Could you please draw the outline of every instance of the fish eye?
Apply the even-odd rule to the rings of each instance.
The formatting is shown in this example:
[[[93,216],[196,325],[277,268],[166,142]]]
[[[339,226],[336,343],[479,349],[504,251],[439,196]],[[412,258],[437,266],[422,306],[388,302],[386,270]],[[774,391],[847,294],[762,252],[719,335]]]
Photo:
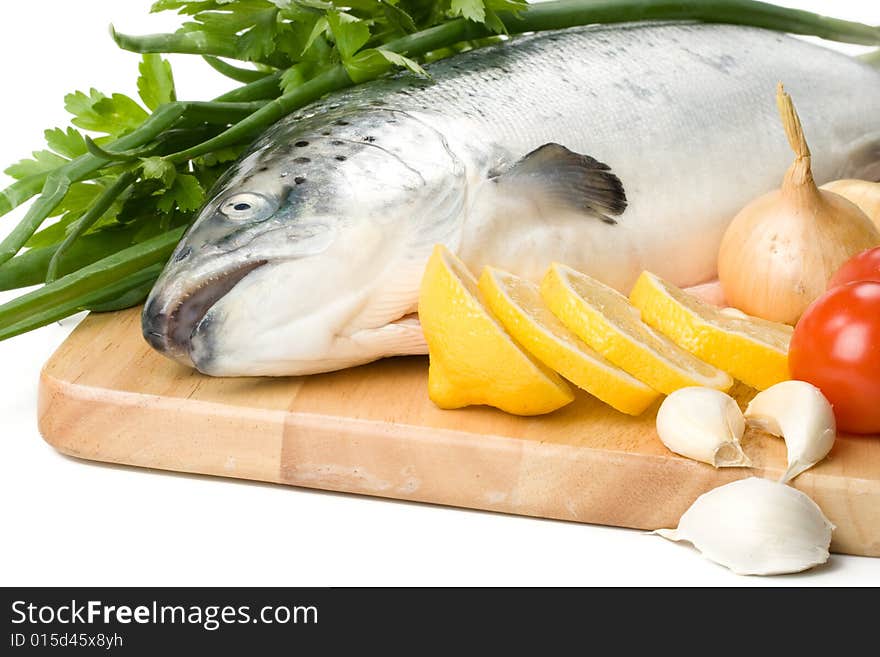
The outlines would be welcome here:
[[[221,203],[219,210],[229,219],[235,221],[261,221],[268,218],[274,210],[274,204],[267,198],[259,194],[248,192],[231,195]]]

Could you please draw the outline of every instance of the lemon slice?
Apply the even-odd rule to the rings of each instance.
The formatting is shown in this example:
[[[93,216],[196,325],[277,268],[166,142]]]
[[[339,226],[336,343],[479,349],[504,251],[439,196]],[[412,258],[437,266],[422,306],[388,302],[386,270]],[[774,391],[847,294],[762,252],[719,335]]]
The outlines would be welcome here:
[[[489,308],[519,344],[540,361],[579,387],[621,412],[632,415],[639,415],[659,397],[657,392],[611,363],[579,339],[553,315],[542,300],[539,287],[531,282],[495,268],[486,267],[479,280],[479,288]]]
[[[552,312],[576,335],[611,362],[659,392],[668,394],[685,386],[704,386],[724,391],[733,386],[733,380],[726,373],[699,359],[641,321],[639,313],[622,294],[603,284],[566,266],[554,263],[547,272],[541,284],[542,297]]]
[[[728,372],[751,387],[762,390],[790,378],[788,368],[788,349],[793,330],[790,326],[716,308],[695,298],[651,273],[643,271],[631,293],[631,302],[640,309],[643,320],[698,357]]]
[[[419,304],[419,317],[428,344],[430,361],[428,386],[430,399],[441,408],[450,409],[476,404],[486,404],[514,414],[533,415],[551,412],[573,401],[573,392],[563,379],[527,354],[510,336],[483,304],[476,280],[461,261],[439,244],[429,260],[421,284]]]

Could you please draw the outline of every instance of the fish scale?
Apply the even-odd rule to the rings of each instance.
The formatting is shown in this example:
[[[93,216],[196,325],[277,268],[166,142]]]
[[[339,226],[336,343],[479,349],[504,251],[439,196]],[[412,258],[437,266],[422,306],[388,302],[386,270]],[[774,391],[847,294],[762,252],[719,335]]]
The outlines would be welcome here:
[[[797,104],[813,154],[814,175],[819,183],[838,177],[880,177],[880,72],[847,56],[774,32],[739,26],[645,23],[577,28],[517,38],[430,64],[431,81],[404,74],[356,86],[303,108],[269,128],[223,178],[154,288],[144,312],[144,333],[157,350],[212,375],[299,374],[337,369],[391,355],[425,352],[417,323],[397,321],[415,308],[421,271],[435,242],[448,245],[475,271],[488,264],[537,280],[551,261],[561,261],[625,292],[645,268],[678,285],[694,285],[715,277],[718,246],[728,222],[748,201],[778,186],[792,157],[775,106],[775,85],[782,80]]]

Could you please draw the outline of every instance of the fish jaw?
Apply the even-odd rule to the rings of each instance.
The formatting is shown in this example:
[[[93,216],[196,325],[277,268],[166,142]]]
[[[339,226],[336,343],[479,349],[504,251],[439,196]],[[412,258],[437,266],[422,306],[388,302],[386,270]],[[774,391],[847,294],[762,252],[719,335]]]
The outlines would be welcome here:
[[[300,375],[331,371],[362,364],[400,353],[424,353],[414,343],[414,333],[387,329],[417,304],[414,295],[388,297],[386,272],[395,271],[401,255],[392,237],[384,232],[364,228],[346,235],[328,252],[316,257],[272,263],[254,270],[210,308],[191,336],[191,365],[203,373],[215,376],[261,376]],[[372,316],[370,325],[363,320]],[[344,261],[348,267],[338,267]],[[292,288],[288,283],[299,282]]]
[[[166,288],[153,288],[165,290],[165,294],[152,293],[146,302],[142,316],[142,332],[147,342],[160,353],[186,366],[195,367],[192,357],[192,338],[206,318],[213,305],[251,272],[266,264],[266,261],[258,260],[231,267],[225,271],[209,278],[189,292],[178,294],[168,293]]]
[[[149,295],[142,313],[142,332],[147,342],[161,354],[189,367],[198,367],[193,357],[194,338],[206,329],[212,319],[214,305],[237,290],[238,286],[254,272],[266,266],[312,257],[328,249],[335,239],[336,231],[328,219],[320,217],[292,226],[283,214],[256,231],[238,226],[224,230],[213,209],[209,205],[175,250]],[[221,235],[219,241],[212,241],[217,234]]]

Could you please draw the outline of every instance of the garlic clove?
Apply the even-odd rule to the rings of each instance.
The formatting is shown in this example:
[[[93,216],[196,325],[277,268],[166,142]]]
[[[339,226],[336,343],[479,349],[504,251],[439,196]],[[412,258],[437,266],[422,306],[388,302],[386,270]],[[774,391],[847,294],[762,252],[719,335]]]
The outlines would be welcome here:
[[[656,423],[657,433],[664,445],[675,453],[718,467],[748,467],[752,464],[743,451],[740,442],[745,430],[745,421],[737,404],[729,395],[714,389],[699,387],[686,387],[673,392],[663,401],[658,412]]]
[[[834,527],[815,502],[802,492],[783,483],[752,477],[718,487],[700,496],[682,516],[676,529],[658,529],[655,533],[669,540],[690,542],[707,558],[741,575],[769,575],[799,572],[828,561],[831,537]]]
[[[793,380],[777,384],[759,393],[746,408],[745,417],[749,424],[773,435],[783,437],[786,443],[788,458],[788,467],[780,481],[787,482],[825,458],[833,446],[836,435],[836,423],[831,405],[818,388],[806,382]]]

